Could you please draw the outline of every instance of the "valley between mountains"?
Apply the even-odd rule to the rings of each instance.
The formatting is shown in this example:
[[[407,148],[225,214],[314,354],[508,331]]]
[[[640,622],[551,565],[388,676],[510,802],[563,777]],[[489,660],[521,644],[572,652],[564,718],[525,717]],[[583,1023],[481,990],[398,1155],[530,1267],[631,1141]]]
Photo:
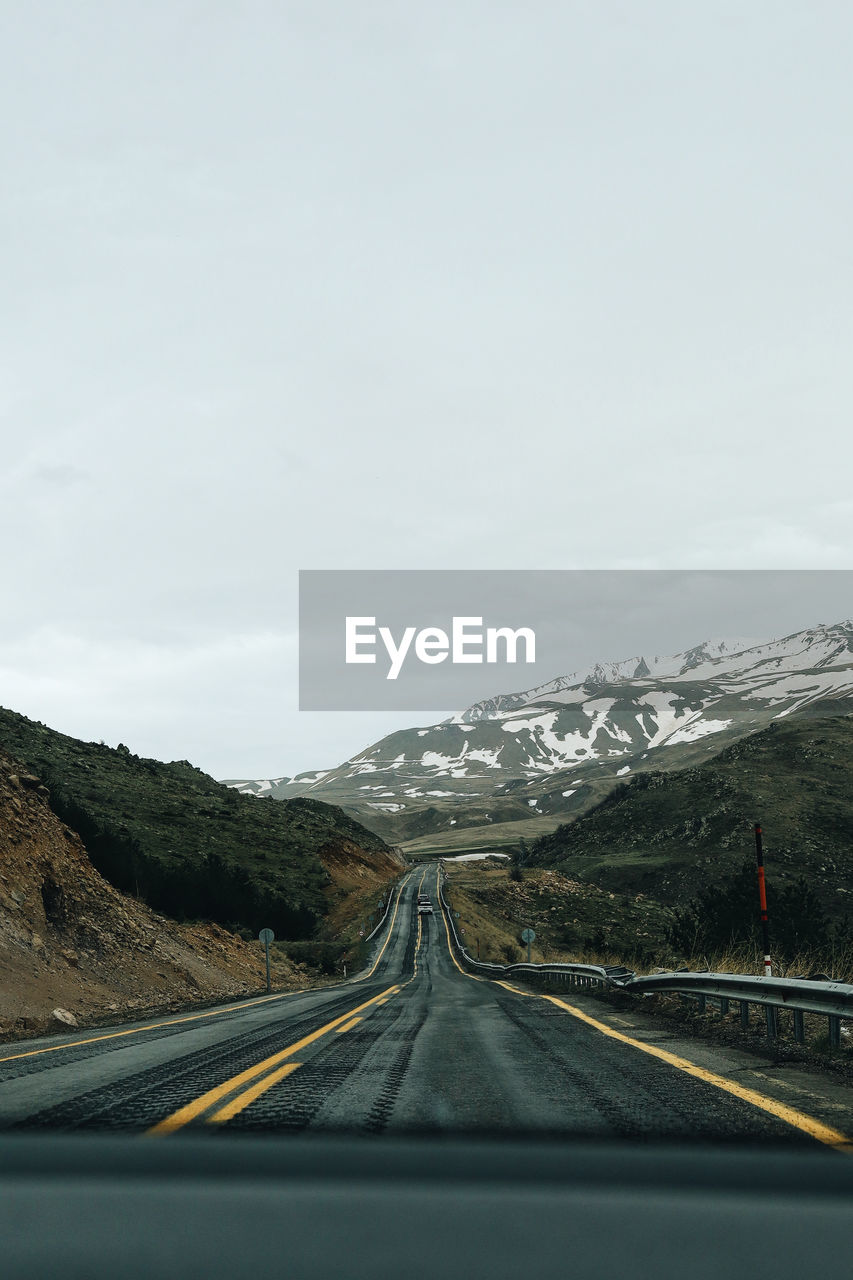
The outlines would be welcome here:
[[[519,932],[535,918],[539,958],[619,958],[640,967],[723,954],[726,940],[748,945],[754,928],[752,888],[741,886],[756,820],[765,826],[771,904],[781,950],[791,961],[807,952],[847,975],[853,951],[853,623],[814,627],[768,643],[707,642],[672,657],[642,655],[557,678],[542,687],[481,702],[440,724],[399,731],[335,768],[291,779],[216,782],[186,761],[163,762],[138,757],[126,747],[81,742],[11,710],[0,710],[0,943],[5,979],[0,999],[0,1035],[8,1038],[251,994],[265,983],[258,929],[274,928],[272,980],[279,991],[329,983],[360,968],[392,887],[411,863],[462,854],[492,860],[488,874],[470,880],[464,901],[485,954],[500,962],[521,958]],[[713,894],[720,907],[712,923],[702,895]]]
[[[809,628],[767,643],[728,640],[707,641],[674,656],[636,655],[626,660],[602,662],[522,692],[501,695],[473,705],[444,722],[394,732],[336,767],[289,777],[225,781],[241,793],[285,799],[304,795],[334,803],[389,841],[420,853],[484,852],[514,846],[520,837],[534,838],[589,811],[618,784],[652,771],[671,771],[702,763],[742,737],[785,719],[848,712],[853,706],[853,621]]]

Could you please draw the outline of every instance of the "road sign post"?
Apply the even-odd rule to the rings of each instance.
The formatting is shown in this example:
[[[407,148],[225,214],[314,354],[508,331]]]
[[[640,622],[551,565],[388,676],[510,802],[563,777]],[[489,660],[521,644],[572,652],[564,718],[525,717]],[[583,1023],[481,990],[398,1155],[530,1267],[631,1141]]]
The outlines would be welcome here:
[[[269,994],[271,990],[270,961],[269,947],[271,942],[273,942],[275,937],[273,930],[268,928],[263,928],[258,935],[260,941],[264,944],[265,952],[266,976],[266,989]]]
[[[530,928],[525,928],[522,932],[521,937],[523,942],[527,943],[527,963],[531,963],[531,945],[536,936],[534,930]]]

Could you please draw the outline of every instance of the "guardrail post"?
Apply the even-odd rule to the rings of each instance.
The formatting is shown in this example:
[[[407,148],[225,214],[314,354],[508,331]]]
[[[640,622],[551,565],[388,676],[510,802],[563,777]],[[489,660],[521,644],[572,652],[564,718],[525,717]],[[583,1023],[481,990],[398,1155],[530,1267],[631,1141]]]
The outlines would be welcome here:
[[[683,1005],[688,1002],[701,1013],[705,1012],[709,999],[713,1010],[719,1005],[721,1019],[728,1014],[733,1000],[738,1002],[741,1028],[750,1029],[750,1005],[758,1005],[764,1010],[767,1038],[773,1042],[783,1035],[782,1009],[790,1009],[793,1016],[793,1036],[799,1044],[805,1043],[805,1013],[828,1017],[829,1045],[835,1050],[842,1045],[842,1019],[853,1018],[853,985],[829,980],[820,980],[820,975],[809,981],[798,979],[768,979],[745,974],[669,971],[647,976],[633,975],[626,982],[622,971],[613,968],[594,980],[609,980],[630,993],[668,991]]]

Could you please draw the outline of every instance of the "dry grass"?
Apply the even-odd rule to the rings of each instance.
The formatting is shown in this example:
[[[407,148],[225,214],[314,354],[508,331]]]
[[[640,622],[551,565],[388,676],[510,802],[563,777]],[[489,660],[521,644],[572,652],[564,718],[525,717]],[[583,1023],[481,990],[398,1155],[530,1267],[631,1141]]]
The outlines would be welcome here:
[[[457,882],[451,881],[445,891],[448,902],[453,909],[459,911],[459,917],[455,922],[463,945],[472,957],[477,958],[486,963],[500,964],[516,963],[526,958],[526,950],[519,942],[517,929],[485,911],[479,904],[475,903]],[[537,963],[543,962],[544,958],[540,949],[534,943],[530,959]]]
[[[506,852],[517,847],[520,838],[532,841],[545,834],[551,834],[566,818],[566,814],[542,816],[508,822],[498,822],[479,826],[457,827],[451,830],[431,833],[401,842],[399,846],[407,857],[413,860],[429,859],[471,853]]]
[[[460,926],[480,941],[482,959],[503,963],[526,959],[526,947],[520,942],[523,928],[532,927],[536,934],[530,958],[536,962],[578,959],[582,948],[602,944],[605,938],[613,938],[613,947],[624,957],[657,954],[664,940],[671,913],[641,895],[626,897],[575,881],[549,868],[529,868],[518,882],[510,878],[506,864],[446,862],[450,890],[458,899]],[[488,940],[489,956],[484,952]]]
[[[656,963],[632,967],[643,973],[652,973],[661,968],[686,968],[696,971],[709,970],[715,972],[764,976],[763,955],[754,947],[742,943],[721,952],[703,953],[689,956],[663,951],[656,957]],[[781,960],[771,956],[773,976],[794,978],[822,974],[834,981],[853,984],[853,946],[849,945],[837,948],[804,950],[790,960]],[[559,956],[560,960],[599,965],[616,965],[626,963],[626,957],[608,949],[581,948],[572,951],[571,955]]]
[[[813,974],[824,974],[836,981],[853,983],[853,945],[849,944],[843,946],[803,950],[790,960],[781,960],[771,955],[773,975],[781,977],[808,977]],[[764,974],[763,957],[756,947],[742,944],[708,956],[696,956],[688,958],[691,964],[716,971],[760,975]]]
[[[448,893],[455,897],[460,914],[459,925],[466,929],[466,944],[480,937],[481,959],[494,963],[507,963],[526,958],[526,950],[518,943],[519,923],[502,919],[482,890],[507,885],[507,868],[481,863],[455,864],[451,861],[444,864],[448,873]],[[762,976],[764,971],[762,954],[755,946],[747,944],[734,945],[713,953],[683,954],[663,945],[652,949],[652,954],[642,961],[627,953],[624,947],[596,947],[580,944],[566,948],[551,940],[545,931],[533,945],[531,958],[536,962],[571,962],[606,965],[626,964],[640,973],[650,973],[658,969],[686,968]],[[842,945],[805,949],[790,960],[772,956],[773,975],[783,977],[808,977],[813,974],[825,974],[834,981],[853,983],[853,942]],[[534,884],[543,876],[540,869],[525,873],[525,883]],[[470,945],[468,950],[476,956],[476,946]]]

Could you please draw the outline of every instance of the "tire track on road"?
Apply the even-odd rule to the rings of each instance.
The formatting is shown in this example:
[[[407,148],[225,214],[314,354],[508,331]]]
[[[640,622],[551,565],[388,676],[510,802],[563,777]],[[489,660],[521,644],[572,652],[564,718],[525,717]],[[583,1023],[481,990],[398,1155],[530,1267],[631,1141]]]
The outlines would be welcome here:
[[[38,1111],[12,1125],[8,1129],[97,1129],[134,1130],[152,1125],[165,1113],[173,1111],[224,1077],[232,1076],[285,1046],[297,1036],[316,1030],[352,1004],[352,994],[345,992],[318,1010],[309,1010],[278,1022],[272,1030],[268,1026],[249,1032],[236,1033],[220,1044],[193,1051],[159,1065],[128,1075],[115,1083],[90,1090],[64,1102]]]

